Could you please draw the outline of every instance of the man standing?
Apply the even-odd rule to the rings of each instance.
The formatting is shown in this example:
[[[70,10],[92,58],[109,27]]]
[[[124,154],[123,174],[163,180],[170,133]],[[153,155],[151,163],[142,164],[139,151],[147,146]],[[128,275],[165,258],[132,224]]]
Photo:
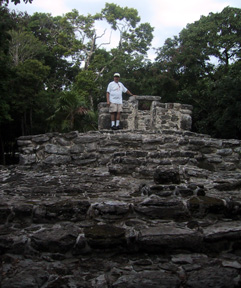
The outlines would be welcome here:
[[[122,94],[123,92],[129,94],[130,96],[134,96],[120,81],[119,83],[120,74],[115,72],[114,77],[114,81],[113,81],[108,84],[106,96],[107,98],[107,103],[109,106],[109,111],[111,115],[111,128],[112,130],[116,130],[121,129],[120,124],[120,117],[122,110],[123,112],[122,103]]]

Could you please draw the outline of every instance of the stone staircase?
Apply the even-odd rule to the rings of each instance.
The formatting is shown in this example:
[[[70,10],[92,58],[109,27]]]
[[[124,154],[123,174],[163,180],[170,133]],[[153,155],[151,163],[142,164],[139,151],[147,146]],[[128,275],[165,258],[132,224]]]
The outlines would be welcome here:
[[[185,131],[164,130],[159,132],[123,131],[113,131],[106,130],[99,132],[82,133],[74,132],[66,134],[53,133],[21,137],[18,141],[20,148],[20,164],[15,166],[0,166],[0,248],[1,260],[0,287],[5,288],[46,288],[89,287],[114,288],[129,287],[144,288],[155,287],[240,287],[241,259],[241,141],[214,139],[208,136]]]

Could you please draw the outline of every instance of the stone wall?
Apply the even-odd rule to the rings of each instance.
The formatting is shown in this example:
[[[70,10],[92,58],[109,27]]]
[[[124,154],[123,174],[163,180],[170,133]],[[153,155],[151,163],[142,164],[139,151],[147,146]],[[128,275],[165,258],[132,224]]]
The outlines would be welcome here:
[[[18,139],[18,143],[20,152],[20,164],[32,164],[41,163],[54,165],[70,163],[81,166],[90,165],[98,167],[117,160],[117,156],[123,160],[119,161],[132,161],[132,171],[137,173],[147,165],[152,163],[159,164],[166,162],[166,165],[183,165],[189,163],[213,171],[224,170],[229,171],[241,169],[241,140],[214,139],[208,136],[187,131],[163,130],[161,134],[152,132],[135,132],[123,130],[117,131],[98,131],[86,133],[80,133],[76,131],[64,134],[58,133],[50,133],[41,135],[27,136],[23,136]],[[141,155],[136,163],[135,162],[137,155]]]
[[[130,101],[123,101],[123,112],[121,116],[121,123],[124,129],[130,130],[153,131],[165,129],[180,130],[191,130],[192,122],[192,106],[183,104],[175,103],[160,103],[161,97],[155,96],[138,96],[134,97],[130,97]],[[100,103],[98,107],[99,113],[99,118],[98,122],[99,130],[110,129],[110,115],[107,103]]]

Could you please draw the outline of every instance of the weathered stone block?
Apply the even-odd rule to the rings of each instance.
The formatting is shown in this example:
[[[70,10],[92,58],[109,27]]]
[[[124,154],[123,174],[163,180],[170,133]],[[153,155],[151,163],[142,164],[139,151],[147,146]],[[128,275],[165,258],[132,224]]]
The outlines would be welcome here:
[[[118,201],[105,201],[105,202],[93,204],[91,208],[91,214],[93,214],[93,212],[96,217],[100,216],[105,219],[117,219],[121,218],[125,215],[130,212],[130,208],[129,204],[124,202]]]
[[[35,249],[41,252],[61,253],[65,253],[69,250],[72,250],[76,242],[78,235],[81,231],[78,227],[70,224],[71,225],[59,227],[53,227],[50,229],[47,228],[33,234],[31,238],[31,243]]]
[[[217,150],[217,154],[223,156],[228,156],[232,155],[233,152],[232,149],[228,148],[224,149],[221,149]]]
[[[80,156],[76,155],[71,156],[71,160],[72,159],[74,164],[81,165],[91,165],[91,164],[96,162],[97,161],[97,157],[93,154],[93,155]]]
[[[71,157],[66,155],[60,155],[52,154],[48,156],[43,160],[43,163],[48,164],[53,164],[55,165],[69,163],[71,161]]]
[[[36,163],[36,155],[34,154],[20,154],[19,159],[19,164],[21,165],[25,165],[32,164]]]
[[[196,231],[186,228],[180,228],[173,225],[169,224],[169,225],[165,224],[161,224],[145,229],[141,230],[138,236],[137,240],[137,244],[142,250],[152,252],[162,252],[169,253],[179,249],[197,252],[201,250],[202,236]]]
[[[226,207],[224,201],[221,199],[216,198],[207,196],[201,196],[197,197],[192,197],[189,201],[188,199],[188,204],[189,210],[193,213],[197,215],[202,216],[208,213],[217,214],[225,214],[226,210]]]
[[[44,134],[43,135],[39,135],[33,136],[32,140],[36,143],[38,143],[38,144],[46,142],[50,140],[50,137],[48,135]]]
[[[219,264],[218,265],[214,265],[216,266],[211,265],[207,267],[197,269],[197,271],[192,271],[192,272],[188,278],[186,283],[187,287],[203,288],[204,287],[218,287],[235,288],[239,286],[240,284],[238,273],[237,271],[222,267],[221,268]]]
[[[53,220],[56,221],[73,221],[73,222],[82,220],[86,218],[87,212],[90,206],[90,205],[89,201],[85,200],[65,200],[67,201],[62,201],[56,202],[46,205],[45,204],[44,213],[42,220],[44,222],[48,222]],[[38,219],[39,221],[41,215],[38,215]]]
[[[68,155],[69,152],[67,148],[66,147],[58,146],[60,145],[50,144],[46,144],[45,147],[45,152],[51,154],[57,154],[64,155]]]
[[[71,154],[80,154],[84,152],[85,150],[85,146],[82,144],[75,144],[77,145],[73,145],[69,150]]]
[[[74,139],[78,137],[79,133],[78,131],[71,131],[71,132],[64,134],[64,137],[69,140]]]
[[[71,145],[70,141],[63,139],[65,138],[58,137],[60,138],[56,138],[56,143],[62,146],[70,146]]]
[[[100,139],[99,135],[88,135],[82,134],[84,135],[78,135],[80,136],[73,141],[76,144],[86,144],[96,142],[98,142]]]
[[[149,287],[151,288],[155,288],[180,287],[181,283],[181,281],[177,275],[172,274],[167,268],[167,271],[166,271],[158,269],[159,270],[149,271],[143,271],[139,272],[135,271],[131,271],[129,274],[123,275],[120,276],[117,281],[116,281],[112,284],[112,288],[122,288],[126,287],[145,288]]]
[[[27,263],[24,263],[21,271],[15,271],[14,276],[9,279],[8,278],[4,279],[1,283],[1,288],[7,288],[12,287],[10,288],[26,287],[31,288],[40,287],[44,285],[49,278],[49,274],[47,270],[43,270],[42,266],[38,264],[37,266],[35,262],[28,259]]]
[[[173,168],[164,169],[162,168],[157,168],[154,175],[154,181],[159,184],[171,184],[171,183],[175,184],[179,184],[181,180],[180,179],[180,175],[178,170]]]
[[[137,205],[134,206],[134,210],[137,212],[142,214],[149,218],[154,219],[184,219],[188,217],[188,212],[184,205],[181,201],[171,199],[173,200],[162,199],[157,196],[151,196],[142,202]]]
[[[181,116],[180,123],[180,128],[183,130],[191,130],[192,126],[192,117],[190,115],[186,114],[185,114]]]
[[[32,141],[30,140],[24,140],[19,139],[18,141],[17,139],[17,141],[18,146],[22,147],[20,146],[25,146],[32,145]]]
[[[88,228],[84,229],[85,236],[91,248],[111,248],[126,245],[125,233],[125,229],[123,228],[117,227],[113,225],[95,225],[95,226]]]

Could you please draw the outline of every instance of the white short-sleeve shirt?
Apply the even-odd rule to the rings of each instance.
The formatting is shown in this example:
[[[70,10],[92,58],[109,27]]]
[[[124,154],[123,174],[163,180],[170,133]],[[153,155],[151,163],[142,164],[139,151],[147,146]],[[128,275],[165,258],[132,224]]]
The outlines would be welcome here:
[[[128,90],[121,82],[117,82],[113,81],[108,84],[107,91],[110,95],[109,97],[109,101],[112,103],[118,104],[122,104],[122,95],[123,91],[124,93]]]

